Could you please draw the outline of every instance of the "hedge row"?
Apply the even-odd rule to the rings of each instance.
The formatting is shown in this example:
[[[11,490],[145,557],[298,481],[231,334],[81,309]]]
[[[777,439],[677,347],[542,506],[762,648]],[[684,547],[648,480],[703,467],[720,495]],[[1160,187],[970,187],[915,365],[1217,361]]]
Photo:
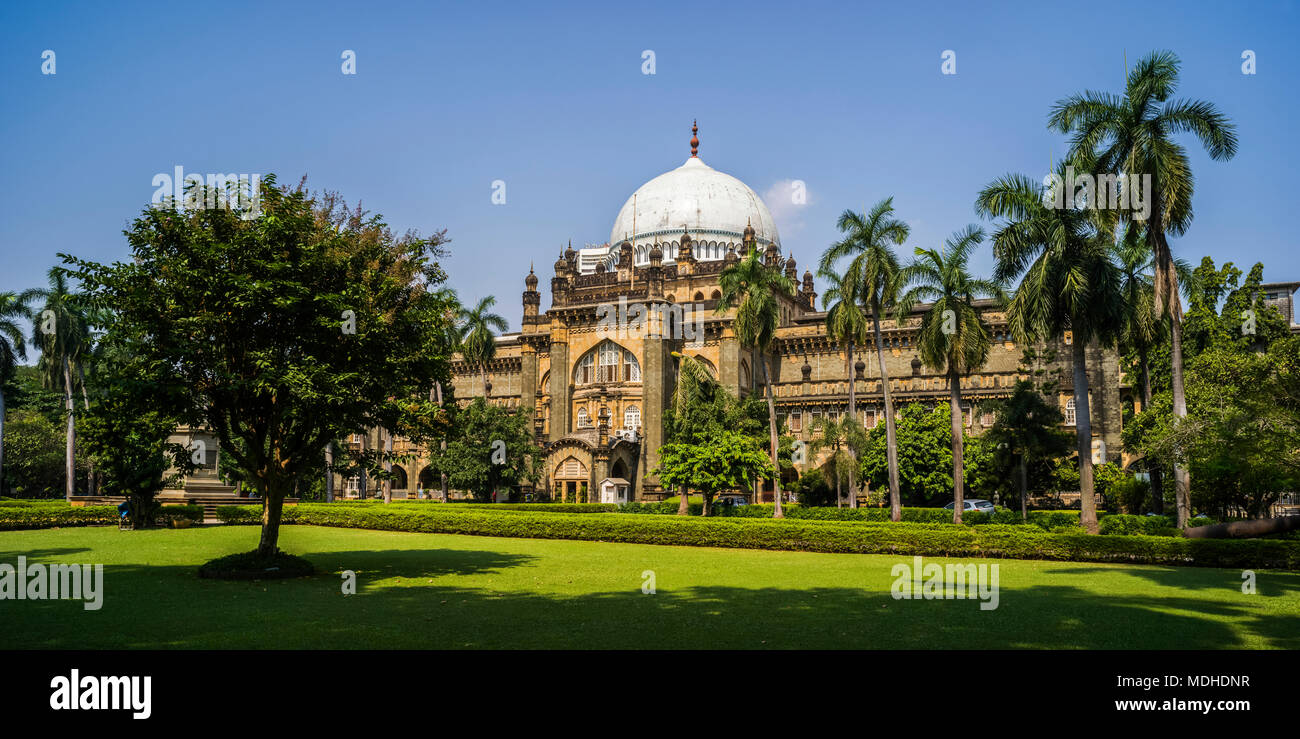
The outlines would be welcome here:
[[[531,514],[522,512],[503,515],[495,511],[460,507],[379,507],[303,504],[284,510],[283,523],[384,530],[525,538],[585,540],[647,544],[850,553],[1148,563],[1243,568],[1275,568],[1300,569],[1300,543],[1276,540],[1220,540],[1048,533],[1029,526],[988,525],[955,527],[950,525],[654,516],[618,516],[557,513]],[[218,508],[218,517],[230,524],[254,524],[260,521],[259,506],[231,506]]]
[[[64,501],[59,501],[62,505],[17,506],[7,505],[0,506],[0,530],[11,530],[100,525],[113,525],[118,523],[120,517],[115,505],[71,506]],[[185,519],[196,522],[203,521],[204,513],[202,506],[185,505],[181,506],[162,506],[157,518],[159,524],[168,525],[174,520]]]

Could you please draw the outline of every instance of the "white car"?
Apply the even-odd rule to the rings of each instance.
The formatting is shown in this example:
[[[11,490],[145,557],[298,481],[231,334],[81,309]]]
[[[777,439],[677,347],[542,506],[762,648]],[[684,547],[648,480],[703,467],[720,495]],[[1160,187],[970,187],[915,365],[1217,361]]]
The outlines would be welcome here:
[[[992,514],[996,510],[994,504],[987,500],[981,499],[964,499],[963,512],[977,511]],[[949,502],[944,508],[951,511],[954,507],[954,502]]]

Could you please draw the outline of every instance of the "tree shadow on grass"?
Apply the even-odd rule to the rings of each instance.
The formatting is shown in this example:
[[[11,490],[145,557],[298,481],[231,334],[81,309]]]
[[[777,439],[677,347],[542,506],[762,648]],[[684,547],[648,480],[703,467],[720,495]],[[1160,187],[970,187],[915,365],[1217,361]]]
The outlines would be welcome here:
[[[6,551],[0,550],[0,562],[15,564],[19,556],[25,556],[28,562],[38,561],[46,558],[68,556],[93,551],[88,547],[63,547],[59,548],[52,548]]]
[[[8,612],[12,628],[0,631],[0,646],[10,648],[440,649],[444,648],[647,649],[767,648],[860,649],[980,649],[984,648],[1133,649],[1300,648],[1300,618],[1261,610],[1249,601],[1237,603],[1194,597],[1097,593],[1070,586],[1002,587],[997,610],[981,610],[977,600],[895,600],[885,588],[692,586],[642,593],[637,572],[627,572],[628,589],[575,594],[550,591],[540,572],[532,585],[512,569],[528,565],[532,557],[485,551],[441,550],[311,552],[310,559],[327,572],[299,580],[239,582],[199,581],[193,567],[114,565],[106,574],[104,609],[91,613],[70,602],[37,602]],[[487,587],[464,587],[439,575],[488,574]],[[338,570],[358,572],[358,595],[343,595]]]
[[[1121,571],[1126,574],[1145,579],[1157,586],[1196,591],[1217,591],[1241,593],[1243,581],[1242,570],[1143,565],[1139,566],[1122,566]],[[1255,585],[1257,594],[1266,597],[1282,597],[1300,593],[1300,573],[1274,569],[1256,571]],[[1074,568],[1045,569],[1045,574],[1074,575],[1096,575],[1096,568]]]

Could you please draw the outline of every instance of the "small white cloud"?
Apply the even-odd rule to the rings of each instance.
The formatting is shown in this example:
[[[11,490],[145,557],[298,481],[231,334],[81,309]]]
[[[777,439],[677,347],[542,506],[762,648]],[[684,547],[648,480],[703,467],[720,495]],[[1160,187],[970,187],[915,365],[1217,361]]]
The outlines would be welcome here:
[[[803,215],[807,206],[813,202],[813,196],[805,181],[798,179],[784,179],[776,182],[765,191],[763,199],[770,211],[780,233],[787,236],[801,231],[804,227]]]

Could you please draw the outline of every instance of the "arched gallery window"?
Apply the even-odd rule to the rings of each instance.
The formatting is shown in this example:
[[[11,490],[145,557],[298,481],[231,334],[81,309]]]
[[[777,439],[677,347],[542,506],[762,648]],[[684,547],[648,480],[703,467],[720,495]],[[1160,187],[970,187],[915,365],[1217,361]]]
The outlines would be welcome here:
[[[641,415],[638,406],[630,405],[625,409],[624,418],[624,427],[630,430],[634,430],[641,425]]]
[[[641,382],[639,362],[632,353],[612,341],[606,340],[583,356],[579,361],[575,369],[575,385],[585,385],[597,382]]]

